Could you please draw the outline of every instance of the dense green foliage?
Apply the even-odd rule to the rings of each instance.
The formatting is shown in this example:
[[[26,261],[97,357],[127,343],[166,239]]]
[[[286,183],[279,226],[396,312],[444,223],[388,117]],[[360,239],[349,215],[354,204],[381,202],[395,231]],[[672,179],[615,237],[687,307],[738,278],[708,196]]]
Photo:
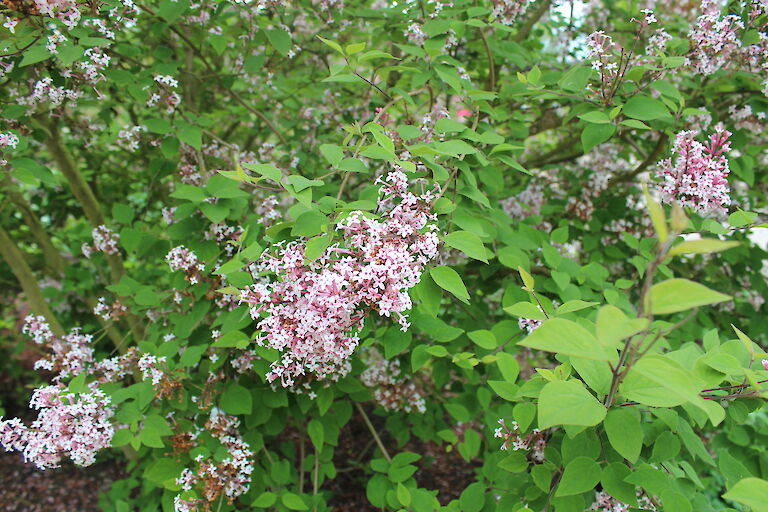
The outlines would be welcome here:
[[[49,360],[35,385],[51,380],[67,405],[99,391],[107,396],[107,448],[96,455],[124,458],[132,475],[101,498],[104,510],[331,510],[339,470],[351,471],[372,508],[384,510],[518,511],[648,510],[683,511],[768,510],[767,388],[764,247],[759,244],[766,197],[768,6],[754,1],[714,4],[658,2],[654,16],[640,11],[654,2],[405,1],[317,0],[191,3],[187,0],[64,2],[6,0],[1,16],[0,160],[4,161],[0,229],[0,275],[4,285],[3,369],[26,381],[17,363],[33,350]],[[315,295],[311,283],[267,297],[251,285],[289,288],[303,279],[329,279],[334,262],[358,257],[368,243],[377,247],[350,275],[358,277],[390,262],[384,251],[410,250],[408,268],[419,280],[394,291],[408,293],[414,307],[388,311],[378,284],[339,281]],[[293,353],[267,336],[296,328],[296,314],[328,315],[342,301],[351,308],[297,337],[328,334],[328,347],[343,337],[351,351],[325,369],[296,370],[296,380],[267,377]],[[690,166],[679,150],[723,133],[730,131],[730,151],[694,159],[727,177],[726,200],[664,189],[664,176]],[[451,502],[420,483],[440,459],[417,451],[428,444],[441,453],[457,453],[475,475]],[[437,227],[370,238],[400,218],[379,187],[402,169],[414,196],[393,194]],[[355,460],[337,451],[355,420],[366,429]],[[52,332],[34,340],[19,331],[27,313],[44,317]],[[295,270],[286,270],[276,262],[286,247],[301,248]],[[294,317],[277,317],[277,307],[299,303]],[[708,13],[725,24],[713,28],[699,17]],[[0,410],[17,412],[22,404],[3,400]],[[431,233],[440,241],[437,256],[428,249]],[[696,184],[705,195],[716,189],[710,181]],[[105,358],[123,370],[108,376]],[[77,327],[92,340],[64,334]],[[8,445],[12,425],[0,422]],[[600,43],[600,29],[616,43]],[[696,131],[686,143],[678,133]]]

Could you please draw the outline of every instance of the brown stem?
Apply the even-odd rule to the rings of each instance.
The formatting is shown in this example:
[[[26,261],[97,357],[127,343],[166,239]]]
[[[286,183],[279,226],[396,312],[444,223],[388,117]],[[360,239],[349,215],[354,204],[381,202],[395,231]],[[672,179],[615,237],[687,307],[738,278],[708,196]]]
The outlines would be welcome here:
[[[36,279],[26,260],[25,256],[3,228],[0,226],[0,255],[7,262],[16,278],[19,282],[33,312],[37,315],[43,316],[50,325],[54,334],[58,336],[63,336],[65,332],[49,307],[47,302],[44,297]]]
[[[547,13],[552,2],[552,0],[540,0],[536,5],[536,9],[531,12],[513,39],[516,42],[522,42],[528,37],[535,24],[539,21],[544,14]]]
[[[64,270],[64,261],[59,252],[55,247],[45,228],[37,215],[32,208],[30,204],[18,190],[11,180],[6,176],[3,184],[11,202],[16,205],[31,233],[37,242],[43,254],[46,266],[49,272],[52,277],[62,277]]]
[[[391,463],[392,459],[388,453],[376,430],[372,424],[368,416],[365,412],[363,408],[358,402],[354,402],[356,407],[362,416],[365,423],[375,440],[384,457],[387,461]]]
[[[37,115],[36,120],[47,129],[49,134],[44,143],[64,176],[67,180],[73,193],[89,221],[94,227],[106,224],[102,211],[93,191],[78,168],[73,157],[62,141],[57,123],[54,120]],[[117,283],[125,273],[122,257],[119,253],[105,255],[110,268],[112,282]],[[134,336],[135,342],[143,338],[143,331],[140,322],[131,314],[126,315],[126,320]]]

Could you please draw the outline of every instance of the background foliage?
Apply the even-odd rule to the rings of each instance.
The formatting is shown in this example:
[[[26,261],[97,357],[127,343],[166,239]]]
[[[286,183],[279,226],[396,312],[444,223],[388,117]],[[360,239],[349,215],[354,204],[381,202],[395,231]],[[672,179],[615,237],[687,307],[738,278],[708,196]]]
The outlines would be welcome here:
[[[3,7],[0,144],[3,174],[0,247],[4,300],[3,368],[17,383],[2,404],[7,414],[33,419],[23,408],[31,382],[62,397],[51,410],[71,407],[92,420],[89,399],[106,405],[85,438],[85,455],[51,435],[71,436],[69,416],[48,417],[45,429],[2,422],[2,442],[43,467],[67,459],[89,464],[88,454],[125,459],[131,476],[100,497],[104,510],[332,510],[352,499],[333,480],[358,490],[365,507],[388,510],[657,510],[680,511],[768,510],[768,426],[765,407],[765,246],[756,242],[765,213],[767,10],[765,2],[584,2],[280,0],[246,2],[7,0]],[[384,247],[413,250],[414,237],[438,236],[439,251],[411,264],[417,286],[397,284],[412,300],[405,331],[374,299],[354,299],[354,321],[317,327],[321,335],[339,326],[354,348],[328,372],[311,369],[287,386],[266,376],[291,350],[267,340],[259,310],[253,319],[237,296],[254,284],[299,283],[298,274],[264,266],[292,241],[302,248],[297,265],[320,276],[338,255],[363,247],[340,227],[352,214],[392,223],[391,201],[376,194],[391,171],[405,171],[414,200],[437,230],[382,236]],[[681,131],[704,144],[713,133],[732,132],[725,160],[704,156],[681,160]],[[662,171],[690,169],[689,161],[702,166],[694,192],[671,188]],[[459,478],[438,493],[433,475],[446,464]],[[32,376],[21,362],[42,358],[40,376]],[[19,333],[26,314],[43,316],[51,331],[32,321]],[[708,171],[728,179],[718,190]]]

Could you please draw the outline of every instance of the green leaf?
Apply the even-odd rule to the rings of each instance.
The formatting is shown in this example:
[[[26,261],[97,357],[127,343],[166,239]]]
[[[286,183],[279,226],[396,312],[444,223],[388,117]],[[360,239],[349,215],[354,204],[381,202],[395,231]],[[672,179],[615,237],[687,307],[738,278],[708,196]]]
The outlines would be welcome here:
[[[222,394],[220,404],[224,411],[231,415],[248,414],[252,413],[252,397],[250,391],[246,388],[238,384],[233,384],[228,387],[226,391]]]
[[[731,296],[720,293],[710,289],[705,286],[686,279],[674,278],[653,285],[645,300],[645,309],[655,315],[669,314],[687,310],[697,307],[732,300]]]
[[[653,199],[645,189],[643,192],[646,203],[653,226],[659,240],[662,243],[666,241],[668,237],[668,230],[664,210],[660,203]]]
[[[539,428],[544,429],[557,425],[593,426],[598,424],[606,417],[606,409],[593,395],[588,392],[580,381],[573,380],[569,381],[562,381],[556,380],[546,384],[539,394],[538,412]]]
[[[397,482],[396,493],[397,498],[401,505],[408,507],[411,503],[411,493],[401,482]]]
[[[768,512],[768,481],[758,478],[750,477],[739,481],[727,492],[723,496],[723,498],[737,502],[752,508],[754,512]]]
[[[344,51],[342,47],[337,43],[333,41],[324,38],[318,35],[317,37],[325,44],[338,52],[343,55],[344,55]]]
[[[620,122],[621,125],[627,126],[638,129],[647,130],[651,129],[650,127],[641,121],[632,119],[627,119]]]
[[[520,367],[518,362],[514,356],[504,352],[497,353],[497,365],[505,380],[510,383],[514,383],[519,375]]]
[[[625,116],[643,121],[647,121],[669,116],[669,112],[663,102],[644,95],[635,95],[627,101],[623,108],[623,112]]]
[[[467,332],[467,336],[477,345],[487,350],[494,350],[499,345],[495,336],[491,331],[487,330],[476,330],[476,331]]]
[[[287,492],[281,495],[281,501],[285,507],[291,510],[296,510],[300,511],[309,510],[308,506],[306,504],[300,496],[293,493]]]
[[[596,328],[596,334],[599,343],[606,347],[616,347],[620,341],[641,331],[646,328],[649,322],[645,319],[628,318],[623,311],[612,305],[605,305],[599,309],[597,317]]]
[[[324,157],[334,166],[338,165],[344,158],[343,150],[340,146],[333,144],[322,144],[319,148]]]
[[[463,132],[467,127],[462,123],[449,118],[442,118],[437,121],[434,130],[439,133],[454,132]]]
[[[291,234],[295,236],[314,236],[324,231],[327,227],[329,223],[328,217],[318,212],[309,210],[303,213],[297,218],[291,231]]]
[[[315,260],[324,254],[325,251],[330,244],[332,238],[330,234],[323,234],[325,235],[316,236],[311,238],[306,242],[305,255],[305,261],[310,262]]]
[[[610,139],[616,131],[616,126],[612,124],[587,124],[581,134],[581,140],[584,152],[587,153],[593,149],[596,146]]]
[[[361,160],[357,158],[345,158],[337,165],[340,170],[351,172],[367,173],[369,170]]]
[[[622,407],[613,409],[608,412],[604,422],[605,430],[609,440],[614,449],[626,459],[633,463],[636,463],[641,451],[643,442],[643,430],[641,424],[641,418],[639,412],[634,407]]]
[[[562,318],[553,318],[543,322],[540,327],[517,344],[536,349],[575,357],[605,361],[610,361],[612,357],[609,351],[598,343],[594,335],[579,324]]]
[[[463,140],[456,139],[443,142],[438,142],[434,144],[434,149],[440,154],[456,157],[466,154],[472,154],[478,152],[475,148],[471,146]]]
[[[582,456],[574,459],[566,466],[562,477],[555,493],[556,497],[580,494],[593,489],[599,483],[601,476],[601,469],[598,463],[590,458]]]
[[[280,183],[282,179],[283,175],[281,171],[272,164],[257,164],[243,163],[242,166],[244,168],[255,172],[266,178],[270,179],[275,182]]]
[[[291,35],[283,29],[279,29],[266,30],[267,38],[273,47],[284,56],[286,56],[290,50],[292,45]]]
[[[273,492],[267,491],[261,494],[252,502],[251,506],[259,508],[268,508],[273,506],[276,501],[277,497]]]
[[[580,300],[572,300],[566,302],[557,308],[555,312],[556,315],[560,315],[585,309],[600,304],[597,302],[587,302]]]
[[[202,130],[198,127],[187,124],[179,129],[177,132],[178,137],[180,141],[187,144],[197,150],[200,150],[202,145]]]
[[[610,119],[608,115],[601,111],[593,111],[577,116],[581,119],[590,123],[599,124],[603,124],[610,123]]]
[[[309,424],[307,430],[313,445],[317,451],[322,449],[324,441],[324,428],[323,423],[316,419],[312,419]]]
[[[671,256],[682,254],[705,254],[719,252],[738,246],[741,243],[737,241],[727,241],[716,239],[699,239],[697,240],[687,240],[671,248],[668,254]]]
[[[518,266],[518,271],[524,284],[526,291],[533,291],[535,287],[535,283],[534,279],[526,270],[521,267],[523,266]]]
[[[462,491],[459,501],[460,510],[463,512],[480,512],[486,504],[487,486],[480,482],[474,482]]]
[[[514,316],[531,319],[543,321],[547,319],[547,315],[534,304],[526,301],[523,301],[504,308],[504,311],[509,314]]]
[[[444,239],[445,244],[449,246],[457,249],[463,252],[470,257],[488,263],[486,255],[486,249],[480,237],[473,233],[468,231],[455,231],[448,234]]]
[[[184,466],[179,462],[173,459],[167,458],[159,458],[150,464],[144,472],[144,478],[159,485],[161,485],[170,480],[174,481],[180,474]]]
[[[451,268],[446,266],[438,266],[430,269],[430,275],[436,284],[447,291],[451,293],[463,302],[468,303],[469,299],[469,294],[461,278],[457,272]]]
[[[724,411],[709,407],[705,400],[699,396],[699,390],[704,386],[693,374],[682,366],[676,361],[667,356],[654,354],[643,357],[632,366],[622,386],[622,394],[629,399],[648,405],[657,405],[657,400],[649,400],[632,384],[637,381],[637,377],[648,380],[666,390],[670,400],[680,403],[689,402],[707,413],[714,425],[718,424],[724,417]]]

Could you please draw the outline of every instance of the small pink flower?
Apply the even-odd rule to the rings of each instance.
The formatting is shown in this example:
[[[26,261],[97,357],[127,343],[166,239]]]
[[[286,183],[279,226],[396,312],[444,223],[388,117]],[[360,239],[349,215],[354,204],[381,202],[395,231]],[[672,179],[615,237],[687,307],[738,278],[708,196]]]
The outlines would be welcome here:
[[[457,119],[459,122],[463,122],[472,115],[472,111],[470,109],[464,108],[463,109],[459,109],[457,112]]]
[[[765,370],[768,370],[768,359],[763,359],[761,362],[761,363]]]

